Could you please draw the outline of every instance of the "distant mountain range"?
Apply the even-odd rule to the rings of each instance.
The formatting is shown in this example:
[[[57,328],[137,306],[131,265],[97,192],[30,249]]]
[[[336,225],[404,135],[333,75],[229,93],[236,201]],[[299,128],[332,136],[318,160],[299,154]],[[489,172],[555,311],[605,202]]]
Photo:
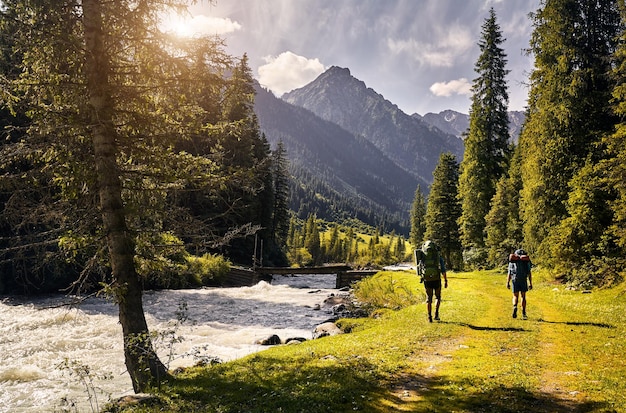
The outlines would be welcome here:
[[[428,113],[423,116],[414,113],[412,116],[422,120],[432,126],[437,128],[446,133],[454,135],[464,140],[464,135],[467,131],[469,127],[469,115],[464,114],[451,110],[445,110],[437,114],[433,113]],[[508,111],[509,127],[511,141],[517,143],[525,117],[524,112],[520,111]]]
[[[426,195],[433,171],[442,152],[451,152],[461,161],[463,150],[462,134],[469,123],[469,116],[451,111],[444,111],[439,114],[407,115],[395,105],[351,75],[348,69],[332,67],[312,82],[279,98],[257,85],[255,108],[261,130],[274,148],[278,141],[282,141],[287,152],[292,178],[290,207],[303,219],[311,212],[326,220],[341,221],[355,218],[368,224],[407,235],[409,228],[409,212],[418,184]]]

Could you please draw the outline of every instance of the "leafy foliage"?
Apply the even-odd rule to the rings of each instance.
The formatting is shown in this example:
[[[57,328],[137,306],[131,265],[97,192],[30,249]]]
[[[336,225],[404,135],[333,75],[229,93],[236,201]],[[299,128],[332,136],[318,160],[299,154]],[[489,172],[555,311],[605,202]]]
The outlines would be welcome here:
[[[613,54],[616,48],[618,35],[622,30],[617,1],[591,2],[580,0],[558,0],[548,2],[532,16],[534,25],[530,48],[535,58],[535,67],[530,77],[531,84],[527,120],[519,141],[524,155],[522,169],[523,183],[521,214],[525,222],[524,235],[527,248],[547,261],[559,247],[549,247],[556,241],[564,241],[569,237],[560,235],[550,236],[568,216],[568,199],[572,193],[571,182],[588,160],[596,143],[600,141],[602,136],[612,130],[615,120],[609,104],[614,84],[609,75],[614,62]]]
[[[488,252],[487,262],[490,266],[495,267],[505,264],[509,254],[521,246],[523,241],[522,224],[519,211],[520,193],[522,186],[520,170],[522,155],[520,151],[520,146],[516,146],[510,165],[508,174],[501,177],[496,187],[496,192],[491,203],[491,208],[485,218],[486,224],[486,245]]]

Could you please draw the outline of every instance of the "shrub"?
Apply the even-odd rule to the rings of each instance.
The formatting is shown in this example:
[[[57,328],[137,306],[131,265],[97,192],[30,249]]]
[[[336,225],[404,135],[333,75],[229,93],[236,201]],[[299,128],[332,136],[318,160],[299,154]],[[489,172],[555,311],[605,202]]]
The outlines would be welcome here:
[[[230,269],[231,263],[222,256],[215,254],[205,254],[200,257],[190,255],[186,257],[186,271],[198,281],[202,285],[215,285],[219,284],[219,281],[226,278]]]
[[[474,270],[478,269],[479,270],[485,269],[488,265],[488,249],[484,248],[472,248],[463,252],[463,261],[467,269],[468,268]]]
[[[571,286],[578,289],[590,289],[594,287],[610,287],[619,284],[624,278],[624,273],[619,270],[624,268],[624,263],[622,259],[618,259],[605,257],[597,257],[589,260],[577,266],[573,266],[570,272],[560,274],[567,282]]]
[[[171,289],[194,288],[207,285],[217,285],[220,279],[225,278],[230,269],[230,263],[222,256],[211,254],[206,254],[200,257],[190,255],[185,249],[181,240],[172,234],[162,233],[157,235],[140,237],[137,242],[136,267],[146,289]]]
[[[372,276],[361,280],[354,285],[354,295],[363,306],[368,308],[371,312],[379,308],[399,309],[422,302],[424,299],[424,294],[419,287],[419,279],[414,273],[408,272],[380,272]]]

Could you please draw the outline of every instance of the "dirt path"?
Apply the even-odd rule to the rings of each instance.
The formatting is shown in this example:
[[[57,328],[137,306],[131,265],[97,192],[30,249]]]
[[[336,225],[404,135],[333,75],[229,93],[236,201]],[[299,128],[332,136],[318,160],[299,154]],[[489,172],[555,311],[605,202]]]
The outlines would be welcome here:
[[[471,411],[562,412],[592,411],[585,402],[585,395],[571,383],[581,373],[571,366],[567,355],[571,353],[571,335],[565,334],[568,327],[558,309],[548,302],[541,299],[541,292],[528,293],[529,320],[512,319],[510,292],[502,288],[498,279],[468,281],[464,291],[458,294],[472,297],[478,304],[472,313],[455,315],[440,324],[461,326],[454,335],[425,343],[423,348],[411,358],[412,369],[399,375],[390,389],[396,400],[394,408],[398,411],[421,411],[420,406],[428,405],[438,398],[437,392],[449,399],[457,399],[456,406],[459,412]],[[425,328],[438,328],[436,323]],[[444,404],[441,411],[449,407]]]

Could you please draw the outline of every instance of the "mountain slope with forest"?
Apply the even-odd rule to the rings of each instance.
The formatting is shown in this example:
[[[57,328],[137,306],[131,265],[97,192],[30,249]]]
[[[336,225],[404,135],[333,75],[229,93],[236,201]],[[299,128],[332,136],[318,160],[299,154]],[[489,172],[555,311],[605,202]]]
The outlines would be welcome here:
[[[287,152],[292,179],[290,207],[303,219],[310,213],[315,213],[320,218],[336,221],[355,218],[372,225],[383,225],[386,229],[404,233],[408,231],[408,214],[417,184],[426,189],[428,181],[419,178],[400,167],[374,145],[362,137],[356,136],[335,124],[322,119],[306,109],[295,106],[275,97],[271,92],[257,86],[255,108],[261,129],[272,146],[281,140]]]

